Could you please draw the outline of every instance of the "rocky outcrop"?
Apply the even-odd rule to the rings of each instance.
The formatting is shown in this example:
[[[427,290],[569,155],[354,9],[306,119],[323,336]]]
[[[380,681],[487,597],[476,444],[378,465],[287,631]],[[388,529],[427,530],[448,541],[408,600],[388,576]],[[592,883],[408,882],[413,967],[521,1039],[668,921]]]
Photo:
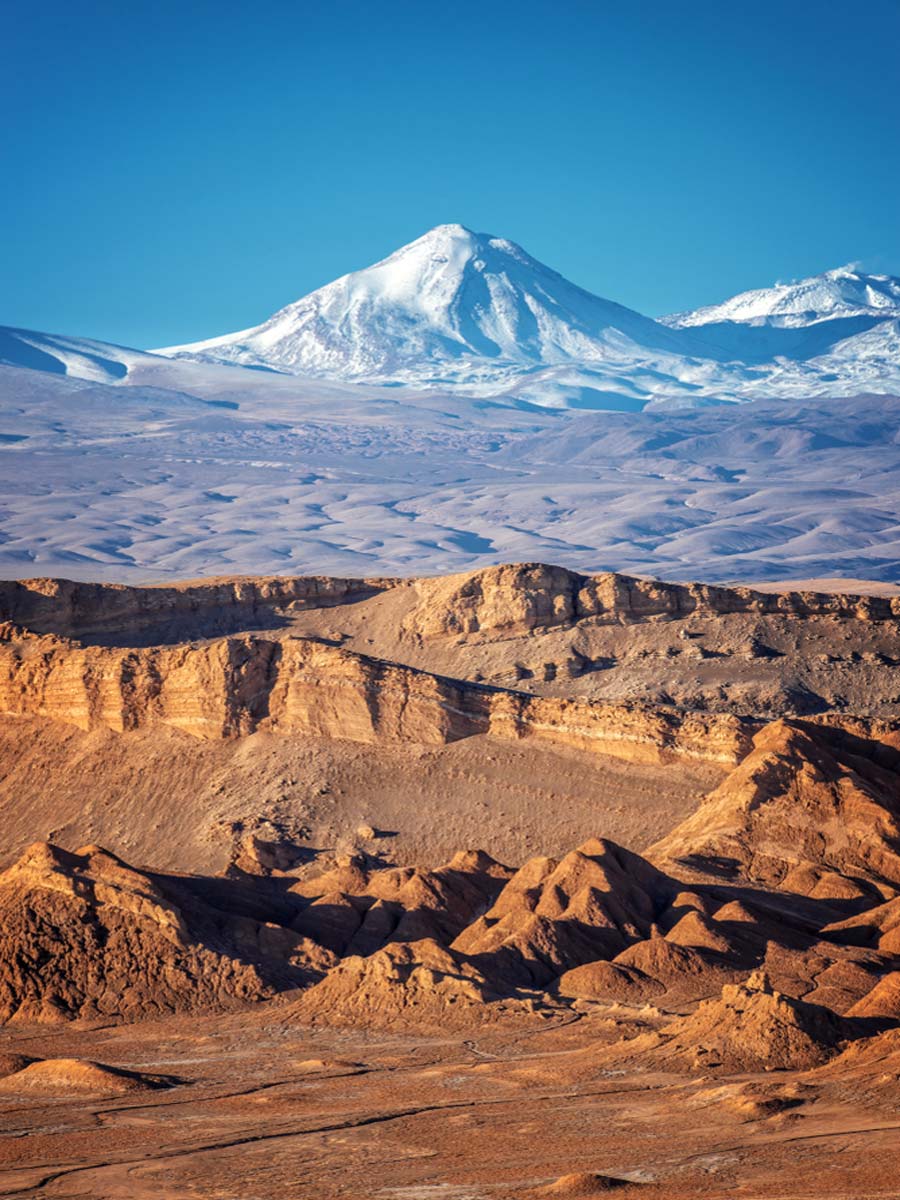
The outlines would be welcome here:
[[[165,724],[204,738],[236,736],[258,731],[343,738],[362,742],[399,741],[441,745],[479,733],[513,740],[534,739],[605,753],[634,761],[661,761],[681,755],[725,764],[738,762],[747,749],[755,724],[727,714],[685,713],[634,704],[610,704],[545,697],[453,679],[348,651],[324,641],[294,637],[277,640],[249,635],[218,639],[198,645],[156,646],[141,649],[78,645],[53,637],[29,637],[7,627],[0,649],[0,713],[12,716],[36,715],[66,721],[86,730],[105,728],[123,731]]]
[[[739,613],[803,618],[818,616],[867,621],[894,621],[900,618],[900,598],[807,592],[768,593],[694,583],[676,584],[613,573],[587,575],[544,563],[503,564],[462,575],[421,579],[266,576],[229,578],[142,587],[40,578],[0,582],[0,622],[10,622],[36,632],[83,640],[132,637],[131,645],[149,644],[155,638],[183,640],[274,626],[302,609],[330,607],[364,599],[389,589],[414,589],[416,601],[402,622],[407,634],[425,639],[464,634],[506,636],[571,624],[587,618],[606,623],[630,623]]]
[[[673,882],[640,857],[608,841],[594,838],[557,862],[547,858],[532,859],[514,875],[485,915],[471,924],[455,941],[452,948],[472,958],[489,977],[524,985],[544,985],[557,976],[591,960],[613,958],[630,944],[647,936],[657,916],[667,907],[675,890]]]
[[[900,798],[896,784],[900,756],[893,744],[859,736],[833,726],[779,720],[764,727],[754,738],[752,751],[692,815],[652,849],[651,856],[658,860],[688,860],[717,865],[774,888],[819,899],[848,901],[879,898],[879,888],[900,886]]]
[[[734,966],[729,966],[721,956],[693,948],[678,945],[657,934],[631,945],[613,959],[590,962],[565,972],[558,980],[555,989],[559,995],[572,999],[614,1002],[638,1005],[651,1001],[662,1004],[683,1004],[717,994],[725,983],[735,982],[741,972]]]
[[[427,938],[446,945],[493,903],[513,872],[482,852],[460,852],[446,865],[430,871],[414,868],[369,869],[357,858],[324,875],[293,885],[291,893],[308,898],[310,902],[291,927],[342,955],[370,955],[389,942],[416,942]]]
[[[703,1002],[693,1014],[670,1023],[662,1032],[667,1040],[658,1057],[669,1063],[682,1064],[692,1069],[734,1072],[765,1070],[804,1070],[820,1065],[829,1058],[849,1034],[844,1022],[826,1009],[789,998],[774,990],[764,972],[756,972],[743,983],[724,985],[720,998]]]
[[[548,1185],[532,1190],[526,1194],[526,1200],[543,1200],[543,1198],[554,1198],[566,1200],[588,1200],[600,1196],[605,1196],[610,1193],[632,1188],[632,1180],[592,1172],[575,1172],[565,1174]]]
[[[306,1023],[386,1027],[411,1024],[442,1029],[485,1022],[505,1016],[530,1016],[534,1008],[533,1001],[505,997],[493,989],[473,964],[429,938],[412,943],[396,942],[369,956],[349,956],[286,1011],[287,1019]]]
[[[579,598],[589,579],[564,568],[535,564],[514,564],[493,567],[465,575],[418,580],[415,584],[418,601],[403,623],[406,632],[423,638],[474,633],[517,633],[571,623],[586,614]]]
[[[180,583],[163,586],[137,587],[113,584],[93,584],[46,578],[0,581],[0,622],[10,622],[38,633],[85,640],[119,635],[130,636],[138,646],[158,636],[181,640],[274,625],[277,614],[285,616],[305,608],[327,607],[366,598],[386,588],[403,584],[400,580],[265,576]]]
[[[403,621],[407,632],[425,639],[465,634],[499,637],[574,623],[587,618],[606,623],[628,624],[685,617],[692,614],[710,616],[738,613],[797,617],[824,616],[867,621],[896,620],[900,615],[900,597],[876,597],[804,592],[764,593],[741,587],[727,588],[701,584],[674,584],[611,573],[590,576],[543,564],[513,564],[487,568],[467,575],[419,580],[414,584],[419,601]]]
[[[0,1021],[55,1022],[78,1017],[135,1018],[170,1012],[208,1010],[263,999],[282,987],[305,983],[332,962],[328,954],[291,931],[215,910],[175,879],[158,877],[134,869],[96,846],[72,854],[46,843],[37,843],[12,867],[0,876]]]
[[[514,872],[480,851],[466,851],[434,870],[388,867],[362,855],[348,856],[311,879],[272,867],[262,876],[234,869],[225,877],[163,875],[137,869],[95,846],[70,854],[44,842],[35,845],[0,878],[0,1022],[55,1022],[74,1018],[132,1020],[169,1013],[214,1011],[296,990],[284,1012],[286,1021],[348,1025],[458,1027],[511,1016],[530,1018],[587,1002],[670,1011],[722,994],[667,1028],[651,1046],[676,1065],[738,1069],[814,1065],[839,1037],[852,1036],[862,1018],[899,1018],[896,961],[877,946],[876,927],[893,919],[876,908],[873,929],[826,924],[836,911],[827,900],[789,904],[758,889],[747,904],[747,885],[697,884],[693,891],[643,858],[603,839],[593,839],[559,860],[536,857]],[[28,1057],[15,1056],[0,1065],[0,1076],[28,1068]],[[767,975],[737,984],[761,962]]]

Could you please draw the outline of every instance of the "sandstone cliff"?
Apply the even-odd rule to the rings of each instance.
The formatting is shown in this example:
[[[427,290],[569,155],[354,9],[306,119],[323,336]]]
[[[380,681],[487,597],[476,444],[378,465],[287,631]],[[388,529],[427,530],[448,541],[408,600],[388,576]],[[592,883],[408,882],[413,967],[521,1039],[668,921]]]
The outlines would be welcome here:
[[[48,577],[0,582],[0,622],[8,621],[35,631],[88,640],[106,635],[132,635],[136,640],[164,632],[187,637],[271,627],[298,612],[356,602],[389,590],[412,591],[413,602],[402,623],[407,633],[424,638],[473,633],[500,636],[566,625],[588,618],[620,625],[681,618],[694,614],[712,616],[732,614],[779,615],[801,619],[818,616],[865,621],[896,621],[900,616],[900,598],[803,591],[774,593],[696,583],[678,584],[608,573],[587,575],[547,564],[502,564],[462,575],[419,579],[294,576],[239,577],[146,587],[82,583]]]
[[[712,616],[737,613],[774,614],[803,618],[819,615],[867,621],[896,620],[900,615],[900,597],[879,597],[803,592],[765,593],[741,587],[729,588],[693,583],[681,585],[608,573],[591,576],[544,564],[514,564],[493,567],[465,575],[415,581],[418,602],[404,622],[407,630],[424,638],[461,634],[500,636],[568,624],[587,618],[625,624],[686,617],[689,613]]]
[[[6,642],[0,642],[0,713],[12,716],[36,715],[69,722],[86,730],[105,728],[122,731],[167,724],[204,738],[236,736],[262,730],[285,734],[305,734],[366,742],[397,741],[439,745],[481,733],[504,739],[538,739],[637,761],[663,761],[675,755],[728,764],[737,762],[747,750],[755,724],[727,714],[685,713],[633,704],[608,704],[545,697],[448,678],[351,652],[321,641],[291,637],[280,640],[245,635],[192,644],[131,649],[80,645],[52,637],[32,637],[6,626]]]
[[[309,607],[320,608],[359,600],[402,582],[397,580],[267,576],[179,583],[171,586],[134,587],[125,585],[80,583],[61,579],[39,578],[0,582],[0,622],[8,621],[39,633],[84,639],[120,634],[129,635],[137,645],[148,637],[161,636],[182,639],[274,625],[277,613],[288,614]]]

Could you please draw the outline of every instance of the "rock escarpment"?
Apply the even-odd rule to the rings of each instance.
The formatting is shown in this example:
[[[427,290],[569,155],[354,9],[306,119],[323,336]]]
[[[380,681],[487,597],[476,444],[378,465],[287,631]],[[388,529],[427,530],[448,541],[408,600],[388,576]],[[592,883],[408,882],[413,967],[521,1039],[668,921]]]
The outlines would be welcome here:
[[[806,592],[764,593],[741,587],[728,588],[697,583],[677,584],[607,573],[592,576],[545,564],[513,564],[489,568],[466,575],[416,581],[417,603],[405,620],[405,629],[424,638],[479,633],[485,636],[502,636],[574,623],[587,618],[622,624],[681,618],[691,615],[714,616],[737,613],[797,617],[825,616],[866,621],[895,620],[900,616],[900,597],[876,597]]]
[[[238,577],[142,587],[39,578],[0,582],[0,619],[37,631],[85,640],[131,634],[141,645],[155,634],[178,634],[182,639],[240,630],[273,627],[301,611],[359,602],[387,590],[412,594],[403,626],[410,635],[425,638],[465,634],[502,636],[569,625],[588,618],[619,624],[735,614],[805,618],[821,616],[863,621],[895,621],[900,619],[900,598],[805,591],[763,592],[743,587],[672,583],[609,572],[590,575],[543,563],[515,563],[489,567],[461,575],[417,579],[308,576]]]
[[[0,713],[12,716],[36,715],[67,721],[83,729],[108,728],[119,732],[165,724],[202,737],[238,736],[257,731],[343,738],[365,742],[396,741],[436,745],[479,734],[516,739],[538,739],[643,761],[658,761],[669,755],[685,755],[713,762],[734,763],[746,752],[754,724],[726,714],[682,713],[633,704],[606,704],[545,697],[448,678],[352,652],[320,640],[293,637],[277,640],[250,635],[212,640],[204,643],[132,649],[79,645],[52,637],[32,637],[7,627],[0,648]]]
[[[140,587],[112,584],[94,584],[47,578],[0,581],[0,622],[7,621],[39,633],[86,640],[105,638],[131,639],[122,644],[147,645],[154,639],[181,640],[255,628],[269,628],[292,613],[307,608],[320,608],[357,601],[390,587],[401,585],[403,581],[387,579],[350,579],[318,576],[298,577],[266,576],[180,583],[173,585]]]

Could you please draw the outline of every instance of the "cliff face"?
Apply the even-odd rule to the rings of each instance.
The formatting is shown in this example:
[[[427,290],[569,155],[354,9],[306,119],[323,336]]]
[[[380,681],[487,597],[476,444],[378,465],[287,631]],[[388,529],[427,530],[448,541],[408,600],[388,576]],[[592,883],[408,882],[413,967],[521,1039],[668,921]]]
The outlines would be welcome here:
[[[365,598],[401,582],[395,580],[273,576],[214,580],[155,587],[134,587],[111,584],[92,584],[45,578],[0,582],[0,618],[38,633],[91,640],[121,634],[137,639],[136,645],[158,633],[170,633],[179,640],[252,628],[268,628],[278,623],[278,616],[309,607],[322,608]]]
[[[506,635],[570,624],[586,618],[624,624],[696,615],[713,616],[738,613],[795,617],[826,616],[862,620],[888,620],[900,617],[900,597],[874,597],[806,592],[764,593],[745,588],[726,588],[693,583],[683,585],[635,578],[613,573],[587,576],[562,568],[537,564],[513,564],[489,568],[469,575],[416,581],[418,603],[405,620],[406,631],[427,638],[459,634]]]
[[[508,564],[463,575],[412,580],[388,578],[277,577],[237,578],[147,587],[83,583],[45,578],[0,582],[0,618],[38,633],[92,640],[124,635],[140,645],[162,631],[174,634],[178,640],[250,629],[273,628],[303,610],[349,604],[391,589],[411,589],[416,601],[401,622],[407,634],[425,639],[458,634],[509,635],[573,624],[588,617],[604,623],[630,624],[696,615],[715,616],[737,613],[805,618],[819,615],[866,622],[900,619],[900,598],[807,592],[768,593],[694,583],[674,584],[608,573],[591,576],[544,564]]]
[[[649,763],[674,755],[725,764],[739,762],[759,724],[735,714],[766,713],[752,687],[812,712],[833,706],[844,713],[857,675],[882,707],[888,704],[900,655],[897,633],[900,599],[807,593],[769,594],[740,589],[659,583],[612,574],[589,576],[539,563],[491,567],[466,576],[422,580],[294,578],[232,579],[145,589],[38,579],[0,585],[0,714],[55,718],[85,729],[137,730],[165,724],[207,739],[238,736],[258,731],[313,735],[368,743],[401,742],[434,746],[481,734],[509,740],[532,739]],[[793,695],[811,676],[790,664],[814,660],[816,692]],[[618,671],[621,687],[602,699],[589,693]],[[809,651],[813,634],[844,656]],[[803,635],[786,634],[784,626],[807,627]],[[706,623],[683,620],[693,614],[715,619]],[[342,632],[328,632],[332,617]],[[326,620],[312,610],[331,609]]]
[[[279,641],[250,635],[218,639],[202,644],[129,649],[77,645],[51,637],[19,637],[0,645],[0,713],[11,716],[44,716],[68,722],[86,730],[102,728],[125,731],[166,724],[203,738],[234,737],[260,730],[286,734],[305,734],[364,742],[401,741],[439,745],[481,733],[507,739],[538,739],[636,761],[661,761],[678,754],[724,764],[736,763],[746,751],[757,724],[726,714],[684,713],[629,704],[608,704],[542,697],[455,680],[361,655],[315,639],[288,638]]]

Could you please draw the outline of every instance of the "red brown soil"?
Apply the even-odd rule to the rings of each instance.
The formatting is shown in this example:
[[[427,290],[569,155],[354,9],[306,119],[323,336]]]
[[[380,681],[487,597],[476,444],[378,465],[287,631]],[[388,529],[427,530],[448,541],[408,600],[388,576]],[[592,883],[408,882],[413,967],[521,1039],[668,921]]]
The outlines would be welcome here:
[[[746,1073],[738,1081],[635,1066],[610,1048],[610,1038],[641,1026],[589,1016],[572,1025],[550,1020],[536,1028],[502,1027],[432,1035],[286,1027],[272,1007],[254,1016],[177,1018],[100,1030],[64,1028],[53,1052],[151,1073],[177,1071],[184,1082],[175,1087],[117,1097],[0,1095],[3,1127],[20,1136],[0,1138],[0,1195],[108,1200],[281,1197],[285,1200],[409,1200],[414,1196],[520,1200],[570,1174],[630,1178],[635,1196],[671,1200],[727,1200],[736,1195],[814,1200],[871,1200],[896,1196],[896,1149],[900,1118],[896,1041],[868,1047],[865,1061],[832,1061],[810,1072]],[[38,1053],[40,1039],[19,1031],[15,1042],[24,1052]]]

